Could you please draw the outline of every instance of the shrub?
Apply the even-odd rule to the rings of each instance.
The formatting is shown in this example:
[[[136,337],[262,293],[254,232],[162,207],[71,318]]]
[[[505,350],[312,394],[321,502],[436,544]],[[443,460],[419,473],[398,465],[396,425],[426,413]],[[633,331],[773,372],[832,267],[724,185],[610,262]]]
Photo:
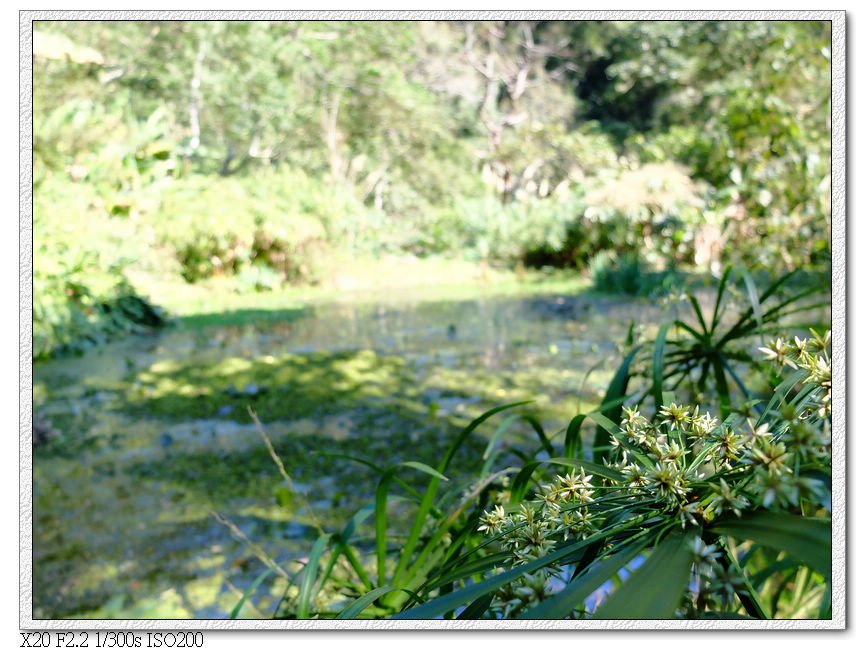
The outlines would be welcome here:
[[[99,269],[95,256],[83,256],[76,259],[59,261],[63,270],[58,273],[38,271],[34,274],[33,333],[33,353],[35,360],[58,354],[82,352],[93,345],[103,343],[122,334],[142,331],[167,324],[166,316],[163,311],[137,292],[125,279],[120,268],[114,267],[104,271]]]
[[[608,251],[603,251],[594,256],[588,266],[595,290],[602,292],[644,296],[661,295],[668,294],[683,283],[683,279],[679,273],[670,270],[654,271],[636,253],[626,253],[620,256]]]
[[[569,225],[580,215],[579,197],[519,200],[503,204],[499,197],[487,195],[482,197],[456,199],[451,206],[433,211],[431,218],[425,222],[418,235],[407,247],[419,253],[461,252],[468,258],[511,264],[525,259],[530,250],[559,250],[564,246]]]
[[[312,279],[313,273],[311,258],[317,247],[327,243],[328,228],[336,229],[350,207],[348,198],[327,198],[323,187],[303,188],[312,182],[302,174],[284,171],[243,178],[197,179],[178,183],[164,194],[161,207],[153,220],[160,238],[172,248],[181,266],[184,279],[194,282],[220,275],[235,275],[256,265],[265,265],[278,275],[281,282]]]

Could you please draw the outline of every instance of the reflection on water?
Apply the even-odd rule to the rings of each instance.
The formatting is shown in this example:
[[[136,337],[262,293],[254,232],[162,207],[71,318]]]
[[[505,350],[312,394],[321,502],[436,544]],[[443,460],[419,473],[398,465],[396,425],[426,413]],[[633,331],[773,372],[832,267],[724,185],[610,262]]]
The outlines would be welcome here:
[[[34,368],[34,403],[41,443],[34,452],[34,617],[196,618],[225,617],[263,568],[257,552],[212,517],[212,510],[227,516],[244,536],[291,574],[317,535],[314,522],[333,530],[372,498],[376,473],[344,458],[361,454],[383,465],[408,458],[434,462],[456,425],[494,405],[529,398],[551,433],[563,426],[580,405],[596,403],[613,367],[631,322],[658,322],[658,311],[646,302],[555,297],[417,303],[404,296],[391,296],[386,303],[319,305],[298,321],[186,331],[180,328],[117,342],[82,357],[42,363]],[[265,581],[240,614],[251,618],[271,615],[285,592],[285,582]],[[302,495],[285,488],[246,409],[255,409]],[[458,460],[466,468],[483,443]],[[587,377],[588,370],[604,359],[611,361]]]

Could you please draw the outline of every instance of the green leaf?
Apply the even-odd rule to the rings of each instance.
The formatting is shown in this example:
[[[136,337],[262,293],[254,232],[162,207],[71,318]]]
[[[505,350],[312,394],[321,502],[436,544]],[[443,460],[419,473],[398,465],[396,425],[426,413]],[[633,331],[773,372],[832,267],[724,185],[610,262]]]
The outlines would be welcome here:
[[[724,367],[720,355],[716,355],[713,359],[712,364],[715,376],[716,386],[718,393],[720,405],[720,410],[721,418],[724,419],[730,414],[731,408],[731,399],[729,389],[724,372]]]
[[[421,501],[408,536],[402,549],[399,561],[394,574],[394,581],[399,582],[408,567],[411,557],[416,547],[428,515],[433,507],[440,480],[434,477],[430,481]],[[439,472],[445,473],[453,456],[459,448],[473,431],[489,418],[498,413],[519,406],[531,403],[531,400],[507,404],[494,408],[482,414],[463,429],[451,445],[438,466]]]
[[[512,414],[502,420],[491,436],[482,457],[485,460],[489,458],[499,440],[507,431],[512,423],[517,420],[519,416],[516,414]]]
[[[529,424],[537,434],[543,448],[547,453],[551,457],[555,455],[555,450],[552,444],[546,435],[541,424],[538,419],[530,415],[521,415],[520,418]]]
[[[376,556],[377,560],[377,573],[379,586],[383,586],[385,581],[385,566],[387,535],[387,499],[390,483],[398,470],[403,467],[407,467],[415,469],[430,475],[439,480],[448,480],[444,475],[426,464],[414,461],[408,461],[389,467],[383,472],[376,490],[375,503]]]
[[[831,523],[829,519],[813,519],[785,513],[764,512],[745,513],[741,518],[733,518],[722,520],[712,526],[712,532],[731,536],[738,539],[745,539],[782,551],[827,578],[831,578]]]
[[[523,613],[517,618],[536,619],[561,619],[567,616],[589,596],[611,578],[651,542],[649,537],[644,535],[641,539],[622,549],[614,555],[604,560],[595,562],[588,571],[578,578],[572,581],[558,593]]]
[[[655,549],[646,561],[615,591],[598,607],[592,619],[667,619],[674,615],[687,586],[693,561],[691,543],[697,534],[695,530],[684,533],[676,531],[667,536]]]
[[[356,512],[345,526],[340,534],[334,537],[335,547],[322,574],[320,584],[326,584],[339,557],[344,554],[367,589],[372,589],[373,586],[363,567],[357,559],[352,549],[348,544],[356,528],[374,512],[375,504],[368,504]]]
[[[721,314],[719,310],[722,303],[727,281],[732,270],[731,266],[726,267],[719,284],[712,316],[712,324],[710,334],[713,334],[717,327],[720,321],[720,316]]]
[[[757,331],[763,341],[763,320],[762,315],[761,302],[757,294],[756,286],[752,277],[746,268],[741,268],[740,273],[742,276],[745,284],[748,297],[751,304],[751,308],[757,323]]]
[[[311,552],[308,560],[304,569],[298,599],[297,618],[304,619],[309,617],[310,605],[312,594],[313,586],[317,576],[319,564],[324,553],[331,538],[330,534],[320,535],[316,541]]]
[[[695,296],[688,294],[688,298],[690,303],[703,331],[703,339],[709,336],[709,330],[703,316],[702,311],[698,302]]]
[[[605,531],[578,542],[567,544],[540,558],[514,568],[483,581],[441,596],[413,608],[405,610],[392,617],[396,619],[429,619],[434,618],[454,609],[467,602],[472,601],[509,583],[524,574],[533,572],[545,566],[552,564],[597,541],[613,533],[613,531]]]
[[[337,614],[336,619],[352,619],[356,618],[368,607],[382,596],[395,591],[399,591],[407,593],[413,598],[418,599],[416,594],[406,589],[402,589],[388,586],[379,587],[361,596],[351,603]]]
[[[239,614],[242,607],[249,597],[272,572],[273,574],[273,568],[267,567],[263,572],[256,577],[256,578],[247,588],[239,601],[230,612],[229,617],[232,620],[236,619]]]
[[[653,357],[652,376],[653,381],[652,388],[656,406],[658,410],[663,403],[663,398],[662,394],[663,388],[664,358],[664,353],[667,333],[670,323],[666,323],[661,326],[655,342]]]
[[[581,458],[583,454],[582,438],[580,432],[582,425],[586,418],[586,414],[579,414],[572,419],[569,424],[567,429],[564,446],[564,456],[574,458]]]
[[[638,345],[626,356],[609,385],[602,403],[606,404],[615,400],[619,400],[627,396],[627,388],[630,377],[630,365],[642,345]],[[608,448],[610,444],[610,434],[602,427],[597,427],[593,448],[593,459],[600,460],[605,457],[611,459]],[[617,405],[601,411],[603,415],[614,422],[619,422],[621,418],[622,407],[620,400]]]
[[[477,598],[464,609],[457,617],[458,620],[473,620],[477,619],[486,612],[490,605],[495,594],[493,593],[487,593]]]

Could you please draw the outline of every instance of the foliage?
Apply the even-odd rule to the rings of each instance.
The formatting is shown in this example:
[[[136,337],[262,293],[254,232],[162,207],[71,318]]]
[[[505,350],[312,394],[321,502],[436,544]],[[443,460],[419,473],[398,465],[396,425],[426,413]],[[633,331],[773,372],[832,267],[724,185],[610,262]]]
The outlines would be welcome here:
[[[830,49],[825,43],[829,23],[805,22],[780,24],[771,28],[764,23],[721,22],[670,27],[705,54],[689,61],[677,56],[679,72],[675,77],[678,92],[671,96],[666,110],[679,110],[691,123],[671,115],[671,129],[633,136],[633,143],[644,159],[667,160],[671,156],[690,166],[696,176],[709,181],[716,190],[711,206],[728,219],[727,240],[759,239],[761,245],[733,251],[728,261],[772,266],[771,260],[780,258],[789,271],[798,266],[817,264],[828,252],[828,224],[829,140],[815,136],[829,127],[829,96],[826,85]],[[667,58],[677,55],[677,42],[663,43],[649,56]],[[639,65],[630,66],[629,74],[647,75],[643,56]],[[802,71],[801,76],[790,76],[786,71],[795,63]],[[686,89],[692,83],[700,84],[701,93]]]
[[[598,618],[661,618],[677,614],[688,617],[743,607],[750,617],[767,617],[730,546],[718,538],[727,535],[786,552],[795,561],[828,579],[831,565],[828,521],[766,511],[800,510],[806,517],[822,511],[828,497],[827,480],[831,375],[828,351],[829,334],[811,339],[777,343],[764,351],[774,362],[802,370],[777,388],[771,407],[754,425],[738,416],[722,422],[699,408],[669,402],[661,406],[652,422],[634,408],[625,408],[619,427],[599,414],[591,416],[610,433],[609,461],[603,465],[579,459],[560,458],[526,465],[511,487],[510,514],[500,505],[485,513],[480,528],[510,552],[510,566],[520,567],[546,557],[551,549],[565,545],[570,538],[595,541],[600,535],[607,547],[585,551],[566,588],[556,594],[548,592],[550,578],[563,573],[562,563],[547,563],[496,593],[490,610],[503,616],[547,617],[552,614],[581,617],[588,613],[574,594],[576,582],[586,597],[645,548],[654,546],[654,552],[611,597],[591,614]],[[533,502],[522,501],[528,482],[539,464],[578,468],[540,487]],[[803,389],[791,400],[788,391],[801,380]],[[683,571],[672,569],[680,561]]]
[[[722,419],[680,386],[681,401],[665,388],[676,386],[676,372],[657,374],[655,414],[645,417],[638,408],[645,396],[638,387],[627,390],[637,348],[628,355],[597,410],[576,416],[566,430],[549,437],[537,419],[525,417],[540,443],[534,450],[500,446],[502,426],[492,435],[474,480],[439,494],[452,456],[487,419],[520,403],[495,408],[469,423],[435,467],[411,462],[386,467],[358,458],[381,473],[374,504],[361,510],[340,536],[323,536],[300,577],[316,585],[285,602],[284,615],[348,618],[680,618],[828,616],[830,565],[829,509],[831,398],[831,335],[812,332],[811,338],[776,339],[759,349],[771,365],[757,364],[757,370],[774,384],[770,393],[733,413],[721,392]],[[762,312],[768,330],[785,306],[760,310],[789,278],[782,278],[740,313],[727,335],[753,340],[757,329],[743,324]],[[683,350],[696,359],[700,353],[685,346],[655,346],[653,372],[681,363]],[[388,511],[399,504],[411,505],[415,518],[407,536],[388,529]],[[364,559],[368,545],[352,540],[367,517],[375,519],[373,559]],[[430,475],[425,492],[399,480],[409,469]],[[599,430],[591,449],[584,449],[581,428],[589,419]],[[728,277],[722,281],[712,322],[717,326]],[[349,561],[345,571],[335,572],[342,555]],[[326,587],[330,579],[343,587],[337,593]],[[662,327],[657,341],[664,341],[671,324]],[[808,297],[794,291],[795,302]],[[795,589],[784,576],[795,576]]]
[[[85,255],[76,259],[61,261],[61,269],[55,273],[38,272],[34,275],[33,286],[35,300],[33,314],[33,355],[36,360],[60,353],[79,352],[123,334],[143,332],[167,323],[165,312],[137,293],[125,280],[118,281],[116,271],[109,268],[107,274],[92,271],[93,259]]]
[[[598,291],[608,293],[620,293],[628,295],[651,296],[668,295],[683,284],[683,279],[674,271],[652,271],[639,255],[631,252],[619,257],[607,251],[599,252],[590,262],[588,270],[592,278],[594,288]]]
[[[829,258],[829,23],[804,21],[370,21],[40,21],[34,25],[34,357],[42,359],[166,323],[158,304],[328,281],[323,258],[357,275],[364,259],[393,258],[390,274],[417,256],[459,258],[486,282],[492,267],[564,267],[590,276],[597,290],[661,299],[675,314],[646,340],[633,327],[600,407],[549,436],[533,411],[515,411],[491,434],[472,480],[465,482],[451,461],[481,448],[474,434],[513,403],[482,414],[458,431],[438,458],[385,458],[387,439],[370,446],[374,460],[347,453],[352,441],[332,449],[379,477],[372,499],[337,533],[319,531],[276,614],[290,617],[601,618],[824,617],[829,615],[829,424],[831,420],[830,336],[799,338],[823,308]],[[241,406],[253,398],[263,413],[305,416],[311,402],[327,414],[351,404],[373,423],[389,412],[376,404],[405,374],[401,359],[346,352],[331,358],[292,354],[253,364],[240,356],[212,365],[173,363],[152,366],[122,398],[141,415],[244,418]],[[441,369],[499,399],[524,399],[486,369]],[[400,421],[435,420],[438,407],[410,391],[391,415]],[[518,421],[539,441],[535,448],[506,444],[505,433]],[[268,565],[231,612],[236,616],[271,572],[287,578],[280,566]],[[193,455],[171,469],[185,480],[212,459]],[[715,295],[693,284],[707,272],[721,279]],[[259,467],[234,463],[239,482],[252,480]],[[762,274],[786,267],[792,273],[767,281]],[[237,311],[238,323],[256,319],[260,312]],[[595,427],[591,446],[582,428]]]
[[[338,252],[351,258],[388,254],[443,255],[503,266],[563,266],[585,271],[590,262],[639,254],[651,270],[718,271],[731,261],[749,266],[825,269],[828,265],[829,40],[826,22],[573,22],[563,21],[377,22],[39,21],[34,28],[34,185],[41,236],[68,247],[93,250],[110,266],[118,248],[139,292],[233,276],[221,288],[261,292],[285,283],[318,281],[315,259]]]
[[[748,390],[741,367],[757,370],[758,364],[750,348],[753,338],[780,335],[793,328],[804,329],[811,323],[791,319],[804,317],[828,306],[821,285],[797,281],[796,272],[788,273],[771,282],[759,293],[753,276],[745,270],[735,271],[729,266],[722,276],[710,312],[693,293],[680,293],[677,298],[687,304],[692,318],[677,318],[668,326],[662,326],[645,359],[643,374],[651,386],[638,397],[639,402],[651,395],[656,405],[660,405],[665,381],[676,391],[688,391],[688,395],[699,400],[706,394],[717,396],[722,418],[737,409],[732,397],[739,391],[739,407],[747,409],[754,396],[753,390]],[[742,289],[736,288],[735,275],[741,276]]]

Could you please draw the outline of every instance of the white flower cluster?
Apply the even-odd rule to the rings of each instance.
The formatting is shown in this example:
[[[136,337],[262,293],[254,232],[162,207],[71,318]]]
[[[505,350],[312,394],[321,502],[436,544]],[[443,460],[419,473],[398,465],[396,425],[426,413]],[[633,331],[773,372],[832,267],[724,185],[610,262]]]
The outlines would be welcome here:
[[[806,381],[819,387],[819,397],[820,405],[818,409],[819,414],[824,417],[831,414],[831,330],[822,336],[811,329],[812,339],[801,339],[797,336],[791,341],[786,341],[780,338],[759,349],[764,354],[766,359],[772,361],[780,367],[788,366],[792,368],[805,370],[808,374]]]
[[[597,485],[584,470],[570,472],[541,487],[533,499],[510,513],[501,504],[484,513],[478,530],[499,537],[502,547],[510,551],[510,566],[517,566],[544,556],[560,542],[573,538],[584,539],[598,532],[609,515],[608,504],[633,504],[661,515],[676,517],[683,528],[707,524],[727,512],[739,517],[747,509],[797,507],[804,498],[818,504],[827,494],[826,485],[805,470],[827,467],[830,441],[831,378],[827,335],[793,343],[777,341],[763,351],[781,366],[807,370],[799,392],[807,397],[764,413],[756,427],[749,419],[730,417],[724,422],[695,406],[672,403],[660,406],[656,423],[651,421],[634,408],[625,407],[619,429],[611,435],[612,459],[603,461],[620,479],[603,478]],[[692,605],[729,604],[736,590],[738,573],[716,561],[717,547],[696,540]],[[504,615],[511,615],[547,596],[549,579],[561,570],[553,564],[518,581],[499,592],[494,606]]]
[[[592,484],[593,476],[582,471],[557,476],[554,482],[542,486],[534,501],[521,504],[518,510],[508,514],[502,505],[497,505],[482,516],[479,531],[492,535],[502,534],[502,546],[511,552],[509,567],[527,563],[546,555],[557,542],[575,538],[584,539],[596,531],[595,518],[589,509],[595,490]],[[498,593],[492,608],[507,617],[548,597],[548,580],[560,570],[555,564],[541,570],[524,576]]]

